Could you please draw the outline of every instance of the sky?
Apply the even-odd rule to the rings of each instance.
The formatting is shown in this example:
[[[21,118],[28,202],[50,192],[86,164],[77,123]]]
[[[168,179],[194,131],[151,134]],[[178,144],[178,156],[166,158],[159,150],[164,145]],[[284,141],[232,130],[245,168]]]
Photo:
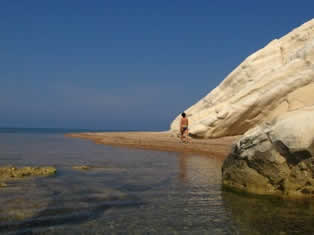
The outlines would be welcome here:
[[[314,14],[314,1],[268,0],[261,1],[243,0],[236,1],[196,0],[160,0],[156,1],[142,0],[65,0],[46,1],[38,0],[2,0],[0,4],[0,127],[61,128],[77,128],[107,130],[166,130],[174,118],[214,89],[221,81],[249,55],[262,48],[273,39],[281,37],[312,18]]]

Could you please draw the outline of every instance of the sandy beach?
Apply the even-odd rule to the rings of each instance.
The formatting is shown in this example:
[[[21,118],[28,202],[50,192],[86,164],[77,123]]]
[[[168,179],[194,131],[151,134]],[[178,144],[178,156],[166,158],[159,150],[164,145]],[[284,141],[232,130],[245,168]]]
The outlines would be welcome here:
[[[115,146],[154,150],[175,152],[192,153],[215,156],[223,159],[227,156],[231,149],[232,143],[237,140],[241,136],[226,137],[214,139],[195,139],[189,138],[190,142],[188,143],[182,143],[180,139],[171,132],[166,131],[164,132],[97,132],[75,133],[66,134],[66,136],[71,137],[87,139],[91,140],[98,144],[102,144],[106,145]]]

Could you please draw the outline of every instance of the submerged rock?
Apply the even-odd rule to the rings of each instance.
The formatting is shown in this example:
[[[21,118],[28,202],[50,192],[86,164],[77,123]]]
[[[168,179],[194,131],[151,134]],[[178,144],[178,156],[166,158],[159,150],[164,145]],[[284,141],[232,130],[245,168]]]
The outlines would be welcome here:
[[[309,105],[314,105],[314,18],[283,37],[272,41],[262,49],[251,55],[246,59],[233,71],[228,75],[220,85],[213,90],[205,97],[185,111],[189,118],[189,133],[193,136],[203,138],[212,138],[217,137],[241,135],[258,124],[268,121],[284,113],[299,109]],[[179,127],[180,115],[171,123],[171,130],[178,133]]]
[[[73,166],[72,168],[76,170],[89,170],[93,167],[85,165],[84,165],[81,165],[77,166]]]
[[[18,168],[11,166],[6,166],[4,167],[0,167],[0,180],[17,179],[32,176],[45,176],[53,174],[57,173],[56,172],[56,168],[50,166],[46,167],[26,167]]]
[[[7,184],[3,182],[0,182],[0,188],[3,187],[7,187]]]
[[[264,194],[279,195],[291,197],[314,197],[314,105],[300,110],[287,113],[281,116],[269,123],[257,126],[245,133],[241,139],[234,145],[231,153],[225,161],[222,168],[223,185],[238,190],[258,194]]]

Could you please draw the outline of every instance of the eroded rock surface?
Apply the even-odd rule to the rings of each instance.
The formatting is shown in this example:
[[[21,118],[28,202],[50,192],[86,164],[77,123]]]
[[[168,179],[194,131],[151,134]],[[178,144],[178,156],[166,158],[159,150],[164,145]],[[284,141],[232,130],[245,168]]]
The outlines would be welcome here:
[[[253,54],[246,59],[233,71],[226,77],[222,83],[197,103],[185,111],[189,117],[190,123],[189,132],[196,137],[209,138],[225,136],[241,135],[258,124],[271,120],[283,113],[299,109],[314,104],[314,19],[308,22],[279,39],[275,39],[262,49]],[[171,130],[177,132],[179,128],[180,115],[171,123]]]
[[[303,109],[286,113],[269,123],[259,125],[245,133],[241,139],[234,145],[231,153],[225,161],[222,169],[224,185],[235,189],[257,194],[273,194],[291,197],[314,197],[314,105]]]

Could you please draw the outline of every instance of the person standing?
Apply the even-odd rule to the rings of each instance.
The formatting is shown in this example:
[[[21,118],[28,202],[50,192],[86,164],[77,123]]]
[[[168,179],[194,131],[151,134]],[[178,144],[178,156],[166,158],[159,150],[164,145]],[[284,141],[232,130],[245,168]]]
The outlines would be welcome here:
[[[184,112],[181,114],[182,118],[181,116],[180,127],[180,131],[181,135],[180,137],[182,142],[189,142],[187,141],[188,131],[188,123],[189,125],[188,118],[187,119],[186,115]]]

